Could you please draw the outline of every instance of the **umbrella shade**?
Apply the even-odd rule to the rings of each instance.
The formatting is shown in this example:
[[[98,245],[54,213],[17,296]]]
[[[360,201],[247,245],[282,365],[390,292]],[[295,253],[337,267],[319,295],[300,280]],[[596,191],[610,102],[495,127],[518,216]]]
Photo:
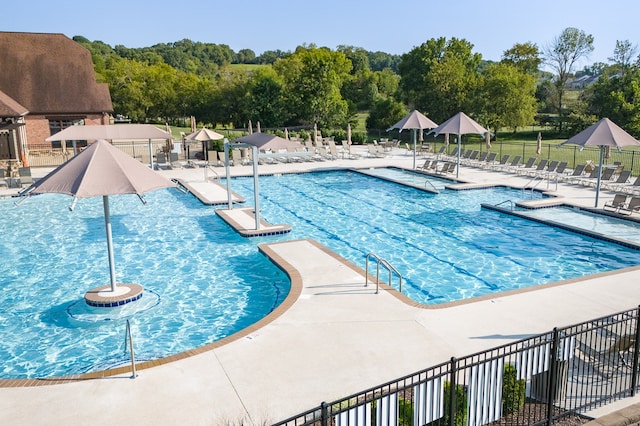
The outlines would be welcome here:
[[[421,130],[428,129],[432,129],[438,126],[437,124],[421,113],[417,110],[413,110],[413,111],[389,128],[387,131],[394,129],[402,130],[417,129]]]
[[[600,151],[599,166],[596,189],[595,207],[598,207],[598,202],[601,180],[602,168],[605,148],[612,147],[620,148],[626,146],[640,146],[640,141],[638,141],[617,125],[607,118],[602,119],[559,145],[560,146],[570,144],[578,145],[582,147],[589,146],[596,146],[600,147]]]
[[[455,134],[459,136],[465,134],[473,134],[484,135],[488,130],[481,126],[475,121],[462,112],[460,112],[432,130],[431,133],[434,133],[436,136],[442,133],[448,133]]]
[[[261,150],[266,150],[270,149],[274,151],[290,148],[297,148],[301,146],[299,143],[282,138],[276,135],[265,133],[253,133],[253,134],[242,136],[235,141],[245,143],[255,146]]]
[[[388,129],[386,131],[397,129],[401,132],[403,130],[410,129],[414,131],[413,136],[413,168],[416,169],[416,140],[417,136],[416,133],[419,129],[422,138],[422,130],[437,127],[437,124],[421,113],[416,110],[414,110],[407,115]]]
[[[456,177],[458,177],[460,165],[460,153],[461,135],[466,134],[473,134],[484,135],[489,131],[462,112],[460,112],[432,130],[430,133],[434,133],[436,136],[442,133],[449,134],[454,134],[458,135],[458,152],[456,172]]]
[[[108,196],[119,194],[141,194],[157,189],[176,186],[174,183],[113,146],[105,140],[99,140],[69,160],[32,185],[25,192],[31,194],[56,193],[65,194],[80,198],[102,196],[103,201],[110,273],[111,291],[116,292],[116,282]]]
[[[47,141],[80,140],[89,140],[89,141],[102,139],[109,140],[155,139],[164,140],[172,138],[171,134],[152,125],[144,124],[119,124],[115,125],[109,125],[71,126],[45,139]]]
[[[536,153],[537,155],[541,155],[542,149],[542,137],[540,132],[538,132],[537,138]]]
[[[620,148],[625,146],[640,145],[640,142],[634,138],[608,118],[604,118],[559,145],[572,144],[583,146],[611,146]]]
[[[350,145],[352,144],[352,131],[350,123],[348,123],[347,126],[347,144]]]
[[[203,141],[220,140],[224,138],[224,136],[212,130],[203,127],[200,129],[184,137],[186,140],[199,141]]]
[[[172,182],[149,168],[104,140],[99,140],[66,162],[32,185],[28,192],[32,194],[45,193],[59,193],[81,198],[121,194],[141,194],[157,189],[175,186]]]

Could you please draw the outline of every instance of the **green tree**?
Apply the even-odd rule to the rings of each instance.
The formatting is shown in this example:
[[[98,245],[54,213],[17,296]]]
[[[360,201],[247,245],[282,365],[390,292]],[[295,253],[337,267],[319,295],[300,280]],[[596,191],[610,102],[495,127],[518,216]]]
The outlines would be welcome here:
[[[478,69],[482,56],[472,52],[473,45],[465,40],[453,38],[449,40],[440,38],[430,40],[404,54],[398,68],[401,79],[399,85],[402,98],[408,105],[416,109],[427,112],[436,122],[445,120],[461,110],[470,113],[475,112],[473,101],[478,84]]]
[[[623,77],[632,64],[633,57],[637,55],[638,49],[638,45],[632,45],[629,40],[622,41],[618,40],[616,42],[616,46],[614,50],[613,56],[608,58],[610,62],[612,62]]]
[[[249,118],[254,122],[259,122],[266,127],[280,127],[284,125],[287,119],[286,112],[283,101],[283,85],[280,76],[270,67],[266,68],[261,68],[252,73],[249,79],[248,89],[249,93],[249,102],[248,106]]]
[[[534,77],[521,70],[515,65],[508,63],[495,63],[488,66],[485,72],[480,98],[484,106],[482,117],[491,128],[497,130],[503,127],[508,127],[516,131],[517,127],[529,125],[534,122],[537,105],[535,94],[536,86]]]
[[[538,47],[535,43],[528,42],[524,43],[517,43],[510,49],[503,52],[502,62],[511,64],[515,66],[523,72],[533,75],[537,74],[540,65],[542,61]]]
[[[290,119],[292,123],[316,123],[323,127],[341,126],[346,124],[349,110],[347,102],[342,98],[340,90],[351,69],[351,63],[342,52],[333,52],[325,48],[316,48],[298,47],[295,53],[288,57],[277,61],[273,66],[283,80],[284,96]]]
[[[587,104],[587,112],[599,118],[607,117],[635,136],[640,136],[640,65],[631,65],[623,75],[606,73],[602,74],[600,78],[584,92],[582,98]]]
[[[582,59],[587,57],[594,49],[593,44],[594,40],[592,35],[588,35],[579,29],[568,27],[559,36],[555,37],[552,41],[545,49],[545,62],[556,72],[556,78],[555,83],[557,95],[557,103],[556,107],[559,115],[559,130],[562,131],[562,120],[564,104],[564,95],[567,82],[578,62]]]
[[[369,129],[387,129],[401,119],[407,114],[407,110],[402,103],[391,98],[384,98],[375,102],[369,112],[369,114],[366,120],[366,127]]]

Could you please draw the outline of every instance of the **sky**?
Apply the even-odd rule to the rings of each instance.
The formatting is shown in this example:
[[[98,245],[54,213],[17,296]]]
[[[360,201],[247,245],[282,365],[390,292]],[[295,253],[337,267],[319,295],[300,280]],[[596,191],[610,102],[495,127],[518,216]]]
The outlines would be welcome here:
[[[640,1],[636,0],[538,0],[534,1],[514,0],[387,0],[229,0],[204,0],[104,2],[33,0],[29,2],[7,2],[3,5],[1,31],[60,33],[70,37],[81,35],[92,41],[101,41],[111,46],[122,45],[133,49],[188,39],[195,42],[225,44],[236,52],[242,49],[251,49],[258,55],[269,50],[294,51],[297,46],[313,44],[334,49],[341,45],[351,46],[393,54],[404,54],[432,38],[440,37],[465,39],[474,45],[473,52],[481,54],[484,60],[500,61],[503,52],[517,43],[533,42],[542,50],[567,27],[575,27],[594,37],[594,52],[577,69],[596,62],[607,62],[612,55],[617,40],[629,40],[633,45],[640,44]]]

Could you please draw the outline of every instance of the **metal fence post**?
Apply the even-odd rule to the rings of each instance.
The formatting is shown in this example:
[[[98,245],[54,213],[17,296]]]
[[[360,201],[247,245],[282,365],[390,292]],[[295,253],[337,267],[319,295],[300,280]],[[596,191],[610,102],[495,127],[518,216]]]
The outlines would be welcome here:
[[[636,325],[635,336],[634,349],[633,360],[632,367],[633,365],[631,384],[631,396],[635,396],[637,386],[638,366],[639,355],[640,347],[640,327],[639,323],[640,319],[640,305],[636,311]]]
[[[550,371],[548,383],[548,389],[547,396],[548,394],[547,411],[547,425],[551,425],[553,417],[553,409],[557,379],[557,360],[559,341],[559,332],[557,327],[554,327],[553,332],[553,339],[550,357],[551,355],[550,366]]]
[[[328,415],[328,405],[324,401],[320,404],[321,416],[321,420],[320,418],[321,424],[323,426],[328,426],[329,422]]]
[[[449,392],[450,390],[449,400],[450,404],[449,409],[449,426],[455,426],[455,416],[456,392],[456,377],[457,373],[456,369],[457,363],[457,359],[454,357],[452,357],[450,363],[450,385]]]

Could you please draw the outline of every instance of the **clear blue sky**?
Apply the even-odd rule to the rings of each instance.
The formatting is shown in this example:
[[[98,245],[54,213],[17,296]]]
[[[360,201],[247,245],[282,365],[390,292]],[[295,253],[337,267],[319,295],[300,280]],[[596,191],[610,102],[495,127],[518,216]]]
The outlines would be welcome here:
[[[2,9],[1,31],[62,33],[70,37],[81,35],[92,41],[99,40],[113,46],[142,47],[188,39],[199,42],[225,44],[235,51],[246,48],[251,49],[258,55],[267,50],[293,51],[297,46],[310,43],[334,49],[341,44],[394,54],[404,54],[432,37],[463,38],[474,44],[474,51],[489,60],[499,60],[503,52],[517,43],[534,42],[541,48],[547,45],[567,27],[575,27],[595,37],[594,51],[588,60],[581,63],[577,69],[594,62],[605,62],[612,54],[616,40],[627,40],[640,45],[640,0],[536,0],[443,0],[438,2],[426,0],[307,0],[247,0],[211,1],[177,0],[94,2],[33,0],[29,2],[4,2]]]

